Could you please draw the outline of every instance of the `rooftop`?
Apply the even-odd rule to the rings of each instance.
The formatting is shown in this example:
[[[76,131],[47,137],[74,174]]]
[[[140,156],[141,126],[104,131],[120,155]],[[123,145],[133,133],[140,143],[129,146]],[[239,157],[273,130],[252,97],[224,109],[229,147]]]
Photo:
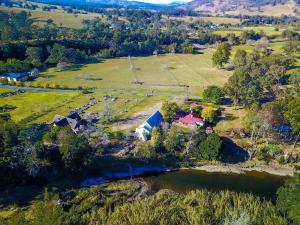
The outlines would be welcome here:
[[[194,125],[192,126],[200,125],[204,124],[204,122],[200,117],[198,114],[194,113],[190,113],[185,116],[180,118],[179,118],[178,122],[189,125]]]
[[[20,73],[6,73],[2,74],[2,76],[11,78],[12,79],[18,79],[28,76],[28,72],[22,72]]]
[[[146,123],[148,123],[151,127],[155,127],[160,125],[163,119],[163,118],[162,114],[158,111],[156,112],[149,117],[146,121]]]

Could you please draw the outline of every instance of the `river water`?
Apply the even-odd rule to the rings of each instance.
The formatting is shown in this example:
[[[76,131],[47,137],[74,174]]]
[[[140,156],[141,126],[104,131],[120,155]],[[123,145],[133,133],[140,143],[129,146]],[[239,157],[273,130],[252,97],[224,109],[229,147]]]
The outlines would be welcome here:
[[[165,189],[169,189],[181,193],[185,193],[197,189],[206,189],[212,191],[228,190],[237,192],[241,193],[251,193],[253,194],[269,200],[276,200],[276,192],[279,187],[283,184],[286,177],[279,176],[273,175],[263,172],[259,172],[253,171],[242,174],[228,173],[213,173],[204,171],[196,170],[179,170],[181,171],[168,172],[157,175],[144,177],[145,181],[155,190]]]

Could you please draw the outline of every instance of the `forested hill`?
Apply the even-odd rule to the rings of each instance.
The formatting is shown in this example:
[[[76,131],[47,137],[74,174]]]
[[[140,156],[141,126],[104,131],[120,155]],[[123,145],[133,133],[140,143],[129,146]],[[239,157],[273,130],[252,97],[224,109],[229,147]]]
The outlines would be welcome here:
[[[207,12],[214,13],[219,13],[240,14],[238,13],[247,14],[258,14],[273,15],[277,14],[279,15],[283,14],[290,15],[295,15],[300,12],[300,0],[194,0],[180,7],[185,9],[189,9]]]
[[[33,0],[31,1],[42,3],[58,5],[75,6],[79,6],[77,5],[84,6],[96,7],[111,8],[122,8],[124,7],[129,8],[146,9],[161,10],[159,9],[173,8],[177,7],[181,5],[180,3],[175,3],[167,5],[146,3],[137,1],[119,0],[67,0],[69,1],[61,0]]]

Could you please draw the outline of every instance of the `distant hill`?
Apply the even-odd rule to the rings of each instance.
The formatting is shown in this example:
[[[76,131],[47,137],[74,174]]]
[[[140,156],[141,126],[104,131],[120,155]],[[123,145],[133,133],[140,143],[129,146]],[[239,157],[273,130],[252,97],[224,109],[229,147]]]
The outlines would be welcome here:
[[[288,15],[297,15],[300,11],[300,0],[194,0],[180,7],[180,8],[193,10],[200,11],[212,14],[229,14],[236,15],[240,14],[249,15],[262,15],[279,16],[283,14]]]
[[[48,4],[61,5],[70,5],[68,6],[75,5],[80,5],[91,6],[108,8],[109,7],[115,8],[119,7],[123,8],[124,7],[128,8],[147,9],[158,9],[175,8],[179,6],[183,5],[183,3],[177,2],[167,5],[161,4],[154,4],[137,1],[119,0],[31,0],[31,1]]]

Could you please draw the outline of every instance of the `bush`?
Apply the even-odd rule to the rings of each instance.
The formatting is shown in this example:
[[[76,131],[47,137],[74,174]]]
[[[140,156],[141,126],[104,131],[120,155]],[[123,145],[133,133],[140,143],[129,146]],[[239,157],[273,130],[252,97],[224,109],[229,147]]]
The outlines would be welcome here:
[[[8,83],[8,79],[6,78],[0,78],[0,83],[1,83],[5,85],[9,84]]]
[[[277,161],[278,163],[282,165],[285,164],[285,160],[284,156],[280,156]]]
[[[45,83],[41,85],[43,86],[41,87],[46,88],[50,88],[50,84],[49,83]]]
[[[15,82],[16,86],[23,87],[24,85],[24,83],[20,81],[16,81],[18,82]]]

